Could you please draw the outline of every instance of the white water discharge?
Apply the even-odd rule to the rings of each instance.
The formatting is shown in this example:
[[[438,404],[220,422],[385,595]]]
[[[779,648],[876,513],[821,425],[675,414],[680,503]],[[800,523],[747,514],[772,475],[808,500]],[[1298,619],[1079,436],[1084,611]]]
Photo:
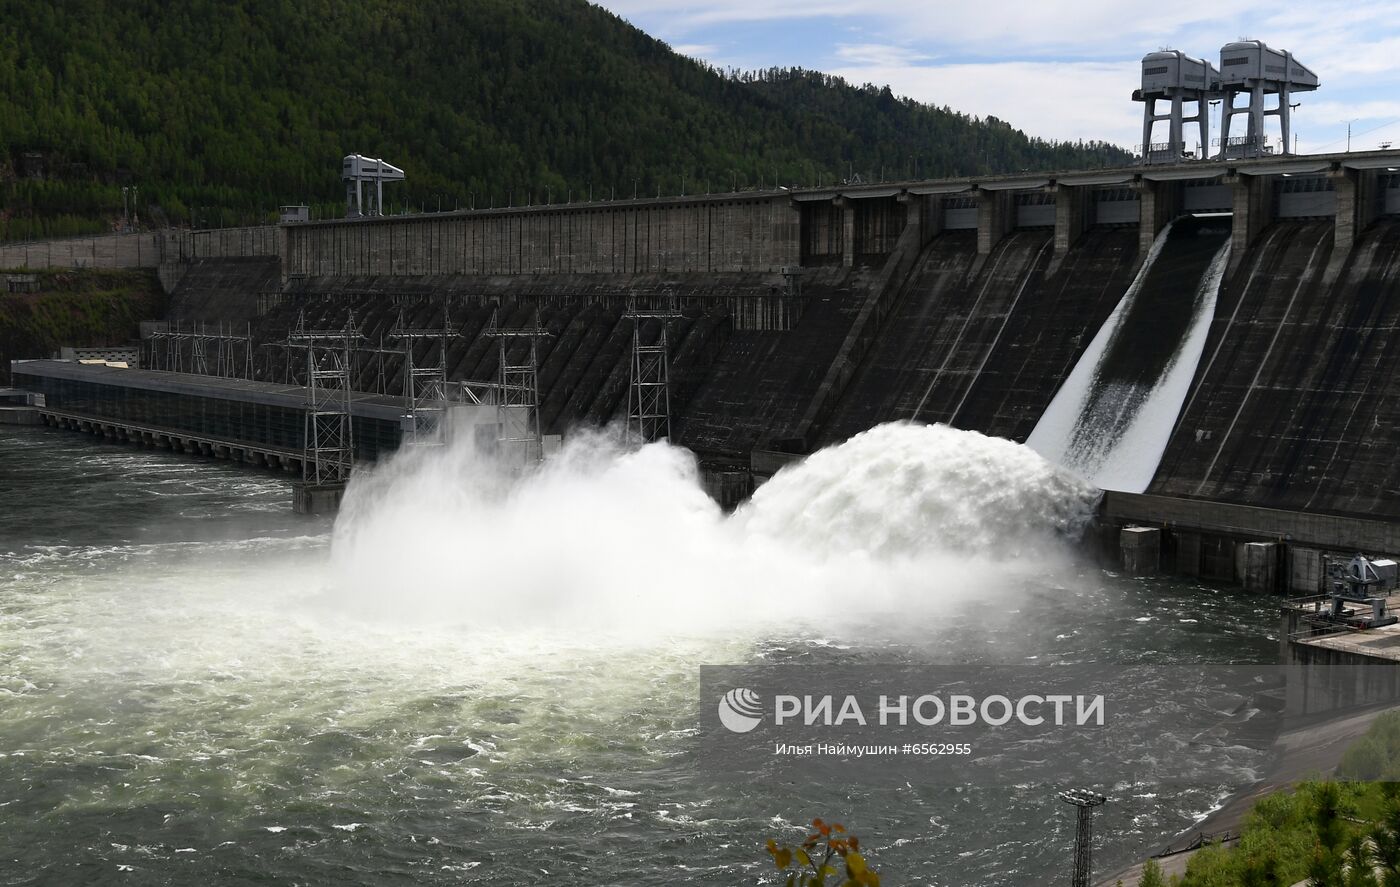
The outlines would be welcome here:
[[[1164,452],[1204,349],[1229,255],[1228,240],[1215,255],[1197,287],[1189,329],[1155,383],[1145,386],[1101,381],[1107,356],[1171,231],[1170,223],[1156,238],[1136,278],[1065,381],[1025,444],[1049,460],[1069,469],[1099,488],[1140,493],[1148,487]]]
[[[1019,551],[1063,551],[1057,536],[1074,532],[1091,513],[1093,490],[1021,446],[968,431],[899,423],[872,429],[780,472],[739,511],[728,517],[704,494],[692,454],[664,443],[624,449],[610,433],[580,433],[538,470],[512,480],[466,439],[447,447],[409,451],[351,487],[335,532],[332,561],[334,600],[367,616],[511,631],[563,631],[648,644],[669,636],[761,632],[784,622],[821,624],[858,601],[860,614],[872,619],[945,606],[955,598],[989,593],[1018,568],[990,565]]]
[[[581,435],[539,472],[513,478],[467,448],[407,452],[356,481],[338,527],[290,514],[284,480],[227,463],[200,463],[37,429],[0,427],[0,503],[0,555],[0,858],[34,882],[151,885],[274,883],[365,887],[397,883],[442,887],[596,883],[684,887],[757,882],[767,868],[762,839],[794,835],[834,803],[877,852],[880,868],[903,882],[1014,887],[1052,881],[1063,868],[1064,816],[1039,784],[1003,790],[872,783],[849,791],[824,779],[723,781],[697,764],[697,669],[704,663],[808,665],[816,681],[848,665],[883,663],[935,670],[950,662],[1058,665],[1266,661],[1277,652],[1256,629],[1271,614],[1259,598],[1162,580],[1144,584],[1045,557],[1089,510],[1090,488],[1021,447],[944,427],[883,426],[781,472],[739,514],[724,516],[701,494],[690,454],[661,444],[632,449]],[[1213,757],[1192,746],[1189,786],[1163,761],[1171,789],[1148,780],[1121,791],[1107,867],[1139,857],[1254,777],[1261,757],[1244,746]],[[1083,753],[1070,736],[1028,749],[1034,759]],[[55,486],[81,488],[82,497],[54,498]]]

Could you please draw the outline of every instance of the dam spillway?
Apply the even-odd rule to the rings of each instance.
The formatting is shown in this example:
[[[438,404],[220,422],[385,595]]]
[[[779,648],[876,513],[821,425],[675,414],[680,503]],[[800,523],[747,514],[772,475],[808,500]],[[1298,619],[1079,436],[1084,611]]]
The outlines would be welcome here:
[[[1143,492],[1153,478],[1199,359],[1228,256],[1229,225],[1217,217],[1177,219],[1159,235],[1128,291],[1097,334],[1029,437],[1026,443],[1051,460],[1071,468],[1103,489]]]
[[[1394,332],[1400,307],[1396,291],[1400,227],[1386,218],[1367,231],[1349,255],[1337,257],[1327,224],[1320,222],[1274,227],[1249,259],[1246,272],[1226,281],[1198,376],[1151,492],[1226,500],[1301,511],[1320,510],[1397,519],[1400,476],[1389,453],[1398,421],[1392,384],[1398,369]]]
[[[187,373],[195,362],[192,327],[246,328],[254,344],[254,378],[293,386],[301,382],[285,341],[296,321],[333,326],[353,315],[364,340],[352,371],[356,390],[393,395],[403,390],[402,356],[391,339],[396,323],[429,327],[444,315],[453,332],[440,356],[451,379],[483,381],[525,354],[523,342],[500,352],[490,328],[538,322],[546,333],[537,343],[540,426],[551,436],[626,418],[633,326],[627,311],[637,302],[674,304],[675,317],[640,321],[644,338],[667,329],[672,439],[696,453],[712,494],[731,506],[789,461],[889,420],[944,424],[1026,442],[1136,278],[1152,243],[1171,222],[1214,213],[1216,230],[1228,228],[1229,264],[1181,407],[1158,407],[1154,422],[1171,430],[1146,492],[1175,499],[1400,521],[1387,453],[1400,441],[1389,394],[1400,186],[1396,151],[1140,168],[516,208],[280,225],[273,256],[264,237],[180,239],[205,246],[161,263],[162,278],[172,280],[176,359]],[[1185,336],[1203,264],[1214,247],[1183,258],[1167,256],[1132,337],[1119,343],[1114,372],[1146,385]],[[425,340],[414,345],[415,365],[437,361],[441,345]],[[170,339],[162,355],[151,341],[146,360],[171,367]]]

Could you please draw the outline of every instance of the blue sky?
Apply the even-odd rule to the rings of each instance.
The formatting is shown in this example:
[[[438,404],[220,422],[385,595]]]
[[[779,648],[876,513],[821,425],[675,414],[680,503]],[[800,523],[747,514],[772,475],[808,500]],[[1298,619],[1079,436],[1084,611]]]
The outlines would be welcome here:
[[[1211,4],[1170,4],[1132,0],[1084,0],[1072,3],[1026,0],[902,3],[890,0],[601,0],[601,5],[686,54],[722,67],[800,66],[838,74],[856,83],[889,84],[896,93],[979,116],[995,115],[1032,134],[1053,139],[1103,138],[1134,150],[1141,140],[1141,105],[1131,101],[1142,55],[1165,46],[1218,62],[1220,45],[1241,38],[1259,39],[1288,50],[1317,73],[1323,84],[1318,91],[1295,98],[1294,126],[1300,153],[1345,150],[1348,121],[1352,125],[1352,150],[1374,149],[1388,139],[1400,147],[1400,1],[1279,3],[1248,0]]]

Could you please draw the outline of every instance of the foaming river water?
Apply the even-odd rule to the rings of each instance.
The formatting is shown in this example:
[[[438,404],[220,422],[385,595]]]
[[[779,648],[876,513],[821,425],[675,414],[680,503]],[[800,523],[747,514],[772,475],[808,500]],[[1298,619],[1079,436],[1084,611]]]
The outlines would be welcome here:
[[[1005,662],[1270,662],[1276,650],[1269,600],[1167,580],[1127,581],[1054,552],[1056,532],[1071,529],[1083,491],[1012,447],[961,433],[897,427],[810,461],[803,474],[777,478],[742,512],[726,518],[700,494],[685,454],[660,446],[625,455],[586,441],[541,475],[512,487],[468,454],[418,454],[359,483],[339,524],[292,516],[284,479],[227,465],[108,445],[46,429],[0,429],[0,884],[754,884],[773,881],[763,844],[816,815],[845,821],[860,835],[887,883],[1019,885],[1051,882],[1069,859],[1071,819],[1046,786],[1007,789],[722,782],[700,769],[693,749],[700,663]],[[1252,774],[1241,762],[1204,769],[1193,784],[1120,796],[1098,821],[1100,871],[1130,860],[1212,808]]]

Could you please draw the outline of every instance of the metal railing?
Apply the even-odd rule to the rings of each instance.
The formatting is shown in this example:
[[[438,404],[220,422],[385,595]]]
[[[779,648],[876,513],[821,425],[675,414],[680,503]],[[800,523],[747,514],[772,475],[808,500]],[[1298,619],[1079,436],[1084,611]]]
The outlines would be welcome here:
[[[1188,838],[1182,846],[1169,845],[1152,857],[1158,859],[1196,850],[1211,844],[1225,844],[1235,842],[1239,837],[1239,832],[1232,830],[1226,830],[1218,832],[1198,832]]]

